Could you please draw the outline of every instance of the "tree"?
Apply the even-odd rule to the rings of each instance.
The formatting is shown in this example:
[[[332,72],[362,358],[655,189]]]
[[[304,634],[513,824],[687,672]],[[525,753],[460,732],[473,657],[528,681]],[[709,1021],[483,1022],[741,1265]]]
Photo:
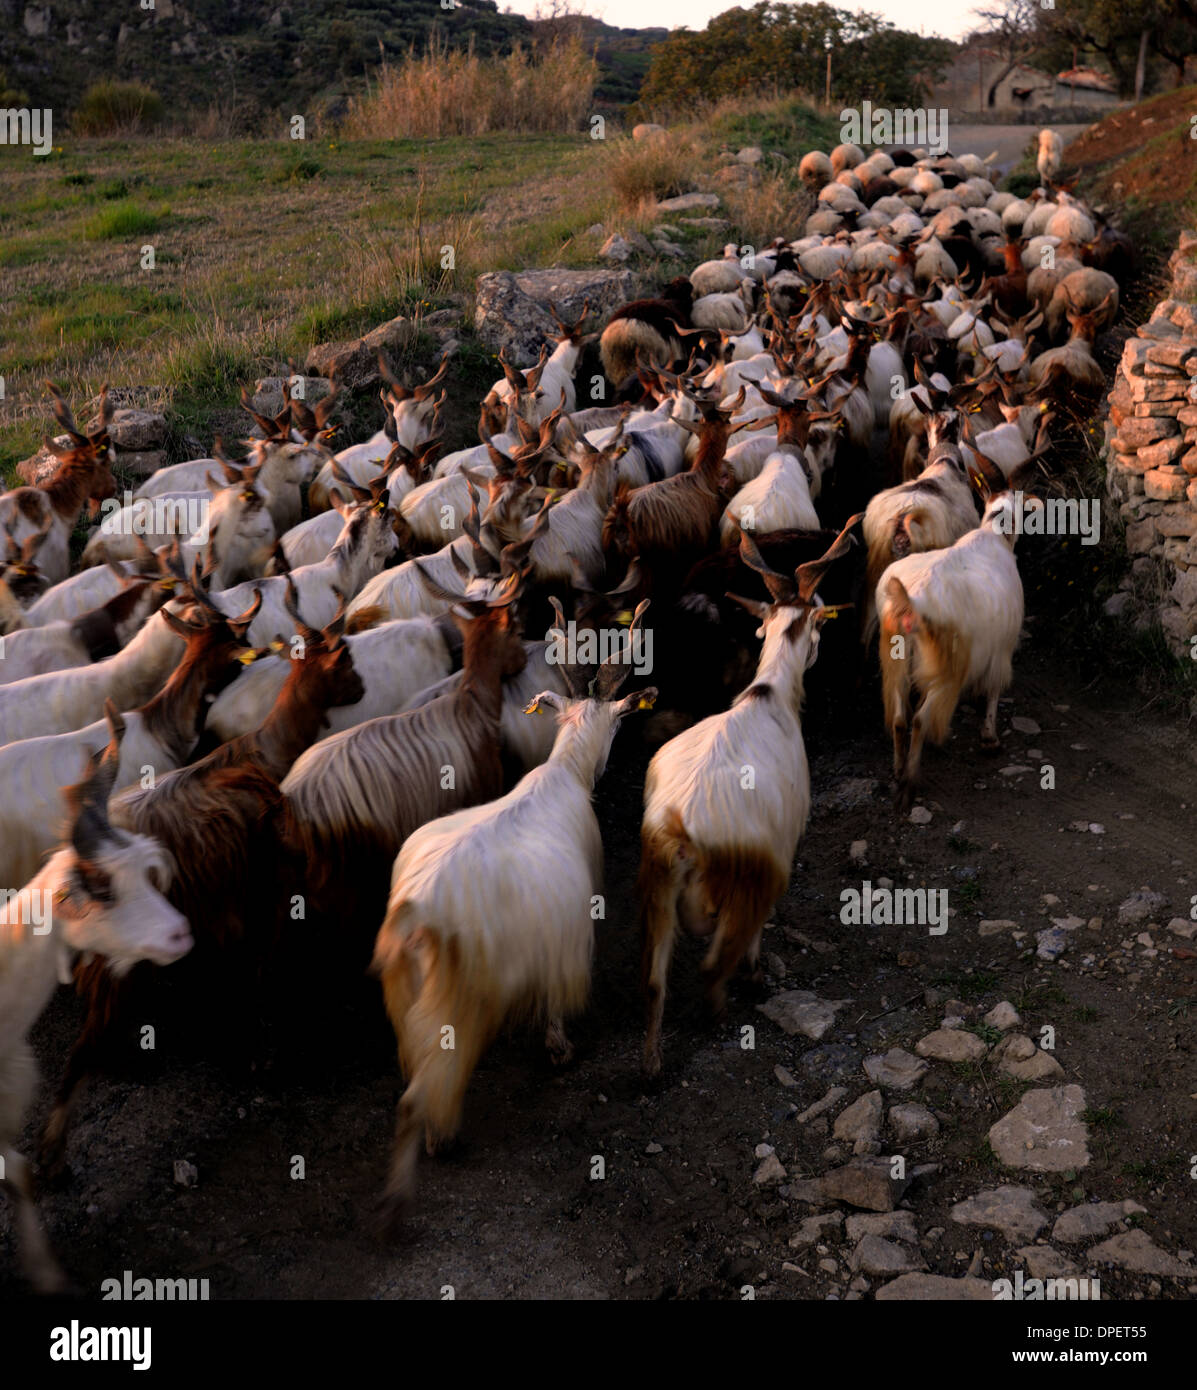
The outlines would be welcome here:
[[[995,105],[998,86],[1017,67],[1030,62],[1043,49],[1045,41],[1039,22],[1044,12],[1037,0],[1002,0],[1001,8],[977,9],[972,12],[985,22],[975,31],[975,37],[983,37],[987,45],[997,50],[1003,65],[992,78],[986,97],[986,106],[991,108]]]

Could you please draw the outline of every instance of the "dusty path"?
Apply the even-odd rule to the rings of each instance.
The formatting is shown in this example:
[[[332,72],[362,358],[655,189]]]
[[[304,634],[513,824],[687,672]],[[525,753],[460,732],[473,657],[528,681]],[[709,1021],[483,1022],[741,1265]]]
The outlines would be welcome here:
[[[996,149],[998,155],[992,166],[1003,175],[1019,162],[1028,143],[1036,138],[1039,127],[1031,125],[970,125],[954,122],[950,126],[949,147],[954,151],[974,151],[983,159]],[[1053,124],[1051,128],[1060,134],[1066,145],[1088,127],[1083,124]]]
[[[252,1059],[212,1060],[212,1036],[161,1040],[156,1060],[131,1050],[131,1070],[87,1093],[72,1143],[73,1183],[44,1202],[52,1238],[84,1290],[110,1275],[208,1276],[213,1297],[437,1298],[446,1283],[461,1297],[730,1297],[746,1281],[763,1297],[845,1296],[850,1247],[829,1236],[830,1257],[787,1245],[800,1220],[818,1208],[753,1185],[755,1145],[773,1143],[792,1180],[826,1169],[827,1121],[799,1127],[793,1117],[836,1083],[849,1087],[845,1103],[872,1088],[861,1068],[866,1055],[914,1042],[937,1026],[951,995],[979,1013],[1010,998],[1030,1030],[1055,1025],[1058,1059],[1096,1114],[1088,1169],[1064,1178],[1003,1171],[984,1147],[988,1127],[1012,1106],[1022,1088],[973,1068],[937,1063],[910,1098],[928,1104],[942,1119],[939,1137],[904,1148],[912,1162],[942,1165],[908,1193],[931,1271],[959,1275],[976,1253],[987,1279],[1017,1264],[1005,1242],[949,1220],[952,1202],[1004,1182],[1030,1181],[1048,1212],[1084,1197],[1141,1201],[1146,1229],[1168,1250],[1197,1248],[1188,1166],[1194,1109],[1193,1005],[1197,997],[1197,959],[1162,923],[1187,911],[1193,882],[1194,743],[1183,724],[1140,712],[1142,700],[1102,683],[1084,691],[1032,625],[1004,716],[1006,751],[997,760],[979,754],[975,712],[962,708],[950,748],[929,758],[928,826],[895,820],[887,796],[888,752],[871,688],[830,723],[816,689],[806,727],[816,808],[787,894],[766,937],[767,986],[734,985],[727,1023],[711,1027],[697,988],[695,949],[679,949],[666,1016],[666,1074],[660,1091],[645,1090],[637,1071],[641,1032],[633,894],[640,787],[646,752],[634,735],[619,745],[596,799],[608,853],[609,921],[600,929],[593,1006],[572,1030],[580,1059],[566,1076],[552,1076],[535,1037],[520,1035],[493,1048],[475,1076],[459,1149],[423,1165],[407,1242],[391,1250],[375,1241],[369,1220],[384,1170],[397,1084],[390,1041],[373,994],[267,1072],[251,1072]],[[882,877],[946,888],[956,913],[942,938],[918,928],[845,927],[837,920],[842,889]],[[795,987],[851,1002],[819,1044],[783,1034],[754,1008],[768,994]],[[63,991],[36,1033],[39,1057],[52,1076],[79,1012]],[[1053,914],[1086,919],[1057,964],[1035,960],[1033,938]],[[1118,903],[1144,883],[1171,900],[1155,925],[1118,926]],[[1103,1271],[1103,1291],[1184,1298],[1187,1281],[1164,1279],[1162,1296],[1144,1277]],[[978,936],[979,920],[1008,917],[1032,936]],[[186,1157],[198,1167],[197,1187],[174,1186],[172,1160]],[[6,1235],[0,1261],[0,1297],[17,1293]],[[1037,721],[1040,735],[1009,733],[1011,713]],[[1040,759],[1056,766],[1056,790],[1039,790]],[[848,858],[854,840],[869,842],[864,866]],[[742,1025],[756,1027],[755,1050],[738,1046]],[[1079,821],[1104,825],[1104,836],[1067,829]],[[293,1156],[304,1157],[306,1177],[291,1178]],[[774,1067],[786,1067],[798,1084],[782,1086]],[[1036,766],[1035,774],[1000,775],[1015,765]],[[605,1178],[591,1179],[595,1156],[604,1159]]]

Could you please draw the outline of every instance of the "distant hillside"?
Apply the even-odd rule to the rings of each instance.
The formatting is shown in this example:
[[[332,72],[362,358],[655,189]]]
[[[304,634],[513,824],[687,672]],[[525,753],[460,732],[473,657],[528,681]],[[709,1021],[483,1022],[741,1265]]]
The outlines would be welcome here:
[[[508,52],[514,44],[531,42],[536,27],[522,16],[501,13],[494,0],[461,0],[459,9],[445,11],[438,0],[156,0],[152,10],[141,10],[135,0],[118,6],[102,0],[0,0],[0,29],[6,34],[0,53],[0,88],[25,94],[33,105],[68,111],[88,84],[104,76],[146,81],[162,95],[169,111],[229,104],[289,115],[336,107],[348,95],[361,89],[364,77],[385,57],[392,60],[414,45],[422,49],[433,31],[453,48],[472,45],[481,56]],[[583,38],[597,45],[604,76],[597,94],[601,106],[622,106],[634,101],[649,60],[649,47],[665,37],[665,30],[620,30],[587,19]]]

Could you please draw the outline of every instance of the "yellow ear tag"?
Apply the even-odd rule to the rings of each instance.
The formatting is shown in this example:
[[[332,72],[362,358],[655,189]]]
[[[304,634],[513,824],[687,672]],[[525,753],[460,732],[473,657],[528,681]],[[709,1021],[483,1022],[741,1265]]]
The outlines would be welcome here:
[[[376,504],[375,502],[374,510],[379,513],[386,512],[388,504],[385,498],[380,498]]]
[[[840,608],[834,607],[825,607],[821,610],[824,620],[837,618],[840,614]]]
[[[634,615],[632,611],[625,609],[616,614],[615,619],[617,623],[627,626],[632,622]]]
[[[638,710],[645,710],[653,708],[655,703],[655,696],[641,694],[636,705]]]
[[[286,649],[286,643],[278,639],[273,639],[268,645],[271,651],[278,653]]]
[[[524,714],[537,714],[541,712],[541,706],[539,697],[534,697],[524,709]]]
[[[176,581],[172,579],[163,579],[156,582],[156,587],[171,593],[176,586]]]
[[[246,665],[252,664],[255,660],[257,655],[256,650],[248,649],[239,653],[237,659],[241,664]]]

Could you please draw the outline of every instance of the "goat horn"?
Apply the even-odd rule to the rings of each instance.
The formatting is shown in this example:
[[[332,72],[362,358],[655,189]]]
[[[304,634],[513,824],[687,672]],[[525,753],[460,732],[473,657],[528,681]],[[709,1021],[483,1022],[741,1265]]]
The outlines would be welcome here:
[[[828,568],[856,542],[850,532],[862,520],[864,513],[860,512],[850,517],[832,544],[821,558],[798,566],[795,572],[798,595],[803,602],[810,605],[817,586]]]
[[[109,742],[102,751],[91,756],[83,780],[64,791],[73,813],[71,843],[78,857],[85,862],[94,859],[110,836],[111,832],[107,809],[108,801],[115,783],[119,767],[120,745],[125,732],[125,723],[111,698],[106,698],[104,708],[110,734]]]

